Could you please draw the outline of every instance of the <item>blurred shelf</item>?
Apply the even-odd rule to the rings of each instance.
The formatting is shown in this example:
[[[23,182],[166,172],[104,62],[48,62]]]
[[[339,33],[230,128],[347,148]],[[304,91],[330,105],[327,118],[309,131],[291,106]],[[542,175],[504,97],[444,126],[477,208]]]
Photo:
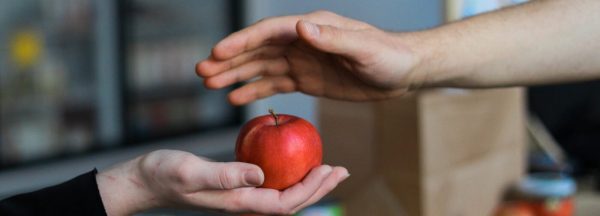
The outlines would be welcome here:
[[[90,170],[95,167],[101,170],[105,169],[117,163],[125,161],[157,149],[169,149],[185,151],[220,161],[232,161],[236,137],[239,129],[236,125],[235,127],[230,127],[208,134],[185,136],[167,140],[151,142],[141,145],[123,148],[119,151],[111,151],[115,148],[110,148],[98,153],[74,157],[30,165],[19,169],[7,170],[0,172],[0,199],[14,194],[21,193],[37,189],[65,181],[73,177]]]
[[[132,99],[136,101],[146,102],[167,100],[177,98],[188,98],[197,97],[201,95],[202,90],[201,83],[193,82],[194,83],[180,84],[182,85],[171,84],[167,84],[159,85],[151,87],[147,87],[142,89],[133,90]]]

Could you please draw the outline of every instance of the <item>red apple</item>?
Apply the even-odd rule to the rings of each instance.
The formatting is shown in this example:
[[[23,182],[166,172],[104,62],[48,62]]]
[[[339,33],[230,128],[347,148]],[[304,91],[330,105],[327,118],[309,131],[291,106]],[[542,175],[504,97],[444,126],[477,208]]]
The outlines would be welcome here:
[[[251,120],[244,125],[241,130],[236,143],[236,160],[242,162],[256,164],[263,170],[265,177],[262,187],[283,190],[301,181],[311,169],[320,165],[322,161],[322,148],[321,139],[315,127],[307,121],[301,118],[295,116],[283,114],[276,114],[271,110],[268,111],[272,114],[257,117]]]

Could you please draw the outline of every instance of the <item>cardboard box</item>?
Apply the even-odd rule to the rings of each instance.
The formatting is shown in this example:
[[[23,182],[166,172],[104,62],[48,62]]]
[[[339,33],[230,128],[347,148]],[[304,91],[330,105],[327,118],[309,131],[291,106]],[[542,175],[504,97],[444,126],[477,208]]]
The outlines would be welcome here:
[[[342,201],[349,215],[418,215],[433,216],[448,215],[475,216],[490,215],[508,185],[521,177],[524,168],[525,138],[524,96],[522,88],[487,90],[439,90],[423,92],[406,97],[387,101],[370,103],[355,103],[326,100],[320,100],[320,126],[324,143],[325,163],[346,166],[351,173],[351,177],[332,194]]]

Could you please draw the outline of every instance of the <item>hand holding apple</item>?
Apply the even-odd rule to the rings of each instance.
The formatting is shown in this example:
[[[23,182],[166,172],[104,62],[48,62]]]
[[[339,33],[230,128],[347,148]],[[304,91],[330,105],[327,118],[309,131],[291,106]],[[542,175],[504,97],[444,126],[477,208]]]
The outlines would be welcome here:
[[[301,182],[282,191],[265,188],[257,188],[262,182],[262,172],[260,168],[251,164],[236,162],[214,162],[187,152],[172,150],[157,150],[103,171],[96,176],[99,190],[107,215],[132,215],[146,210],[158,208],[180,208],[202,210],[215,210],[236,213],[256,213],[272,215],[290,215],[318,201],[341,182],[349,176],[346,168],[321,165],[313,169]],[[251,173],[257,175],[247,175]]]
[[[268,111],[272,114],[254,118],[244,125],[237,140],[236,147],[236,157],[238,161],[255,164],[259,166],[263,171],[266,179],[261,187],[283,190],[299,182],[308,174],[310,170],[320,165],[322,161],[322,146],[319,134],[314,126],[304,119],[295,116],[282,114],[276,114],[271,110]]]

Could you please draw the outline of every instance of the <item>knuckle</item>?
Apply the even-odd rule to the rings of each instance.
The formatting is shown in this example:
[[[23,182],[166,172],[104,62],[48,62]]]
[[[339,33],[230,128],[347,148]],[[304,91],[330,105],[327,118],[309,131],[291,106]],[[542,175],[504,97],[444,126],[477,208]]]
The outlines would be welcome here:
[[[252,55],[252,57],[248,60],[254,60],[267,59],[269,56],[266,54],[271,50],[265,49],[264,50],[266,51],[261,52],[257,52]]]
[[[189,184],[190,180],[190,172],[193,167],[190,166],[190,162],[195,159],[195,157],[188,153],[188,154],[183,155],[177,163],[173,178],[174,181],[183,185]]]
[[[279,92],[286,93],[291,92],[295,90],[295,84],[289,79],[282,78],[278,85],[276,86],[276,90]]]
[[[237,62],[235,60],[231,60],[227,62],[227,64],[226,69],[228,70],[233,68],[237,66]]]
[[[187,168],[183,165],[176,167],[175,172],[173,178],[174,182],[184,185],[187,184],[188,180],[187,173]]]
[[[336,15],[336,14],[330,11],[324,10],[317,10],[313,12],[312,11],[311,15],[318,16],[326,17],[330,17]]]
[[[267,74],[271,74],[271,71],[272,73],[274,67],[270,64],[268,63],[272,62],[270,60],[266,60],[266,61],[257,62],[257,68],[258,68],[260,72]]]
[[[336,31],[333,27],[329,26],[322,26],[320,29],[322,37],[326,37],[331,40],[337,40],[341,38],[342,36],[339,31]]]
[[[234,180],[234,176],[232,172],[223,171],[218,174],[218,181],[221,189],[231,189],[235,187]]]
[[[270,70],[271,74],[278,75],[284,74],[287,73],[288,68],[287,61],[283,58],[282,58],[275,60],[275,61]]]

